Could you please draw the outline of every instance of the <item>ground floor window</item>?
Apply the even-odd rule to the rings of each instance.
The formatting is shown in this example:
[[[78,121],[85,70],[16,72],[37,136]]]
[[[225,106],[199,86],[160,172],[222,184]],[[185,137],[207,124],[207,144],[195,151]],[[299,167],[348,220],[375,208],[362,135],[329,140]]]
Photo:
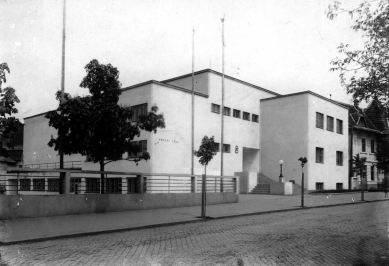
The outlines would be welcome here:
[[[59,179],[48,179],[48,191],[59,191]]]
[[[128,194],[139,193],[139,184],[140,186],[138,178],[127,178],[127,187],[128,185],[127,192]]]
[[[105,192],[108,193],[122,193],[122,178],[107,178],[105,181]]]
[[[81,178],[71,178],[70,181],[70,192],[75,192],[76,184],[78,188],[78,190],[79,190],[81,183]]]
[[[371,166],[371,181],[374,181],[375,180],[374,175],[375,175],[375,171],[374,166]]]
[[[316,190],[324,190],[324,183],[320,182],[316,182]]]
[[[33,179],[33,190],[36,191],[44,191],[45,189],[45,179]]]
[[[86,178],[86,192],[89,193],[99,193],[100,191],[100,179],[96,178]]]
[[[19,179],[20,187],[20,191],[30,191],[31,189],[31,180],[29,179],[21,179],[20,181]]]
[[[343,190],[343,183],[336,183],[336,189],[339,190]]]

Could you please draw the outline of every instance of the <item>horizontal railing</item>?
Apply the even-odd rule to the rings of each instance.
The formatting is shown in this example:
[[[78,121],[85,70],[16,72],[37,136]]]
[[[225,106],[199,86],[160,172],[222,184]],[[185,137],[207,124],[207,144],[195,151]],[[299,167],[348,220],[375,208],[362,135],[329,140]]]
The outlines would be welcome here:
[[[90,173],[86,174],[74,173],[70,178],[67,185],[65,180],[60,183],[59,173],[52,173],[49,175],[40,175],[34,174],[9,174],[0,176],[0,194],[8,195],[23,194],[60,194],[60,191],[65,191],[64,187],[69,186],[69,194],[101,194],[101,182],[100,175]],[[167,175],[158,174],[158,176],[151,174],[146,175],[130,175],[118,177],[110,175],[104,178],[104,193],[107,194],[160,193],[198,193],[202,191],[202,176],[173,174]],[[237,177],[206,176],[206,191],[215,193],[224,192],[237,192]]]
[[[54,162],[56,163],[49,163],[31,164],[27,164],[23,165],[23,168],[42,169],[59,169],[60,167],[60,163],[58,162]],[[81,161],[66,161],[68,162],[64,162],[64,168],[67,169],[81,169],[82,165]]]

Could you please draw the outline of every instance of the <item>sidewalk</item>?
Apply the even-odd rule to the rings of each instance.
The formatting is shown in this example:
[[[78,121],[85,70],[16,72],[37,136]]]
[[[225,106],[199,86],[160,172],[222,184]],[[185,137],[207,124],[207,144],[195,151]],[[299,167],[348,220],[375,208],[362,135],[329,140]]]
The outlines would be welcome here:
[[[151,227],[156,226],[171,225],[181,223],[202,221],[199,217],[201,212],[201,206],[190,207],[136,211],[64,216],[22,219],[4,220],[0,221],[0,243],[7,244],[26,241],[48,239],[69,236],[93,234],[106,232]],[[239,195],[239,203],[225,204],[207,206],[207,216],[214,218],[218,218],[283,211],[297,210],[301,209],[301,196],[256,195]],[[320,207],[350,204],[365,203],[360,201],[361,197],[360,192],[354,193],[314,195],[305,195],[305,207]],[[389,198],[385,198],[385,192],[365,192],[365,201],[389,200]]]

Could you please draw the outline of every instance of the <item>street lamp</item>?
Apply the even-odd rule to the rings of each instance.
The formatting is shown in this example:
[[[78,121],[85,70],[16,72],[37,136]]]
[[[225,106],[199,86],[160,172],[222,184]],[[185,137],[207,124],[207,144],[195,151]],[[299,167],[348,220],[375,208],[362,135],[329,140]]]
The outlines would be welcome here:
[[[304,170],[304,165],[309,161],[305,158],[307,157],[301,157],[297,160],[301,161],[302,173],[301,191],[301,207],[304,207],[304,173],[303,168]]]
[[[282,183],[284,182],[284,179],[282,173],[282,166],[284,162],[285,161],[281,160],[279,161],[280,167],[280,171],[279,182]]]

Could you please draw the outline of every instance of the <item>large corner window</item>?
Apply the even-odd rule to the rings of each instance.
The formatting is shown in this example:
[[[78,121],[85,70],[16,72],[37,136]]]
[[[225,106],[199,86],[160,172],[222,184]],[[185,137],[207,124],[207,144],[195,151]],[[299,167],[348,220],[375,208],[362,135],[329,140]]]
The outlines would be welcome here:
[[[334,118],[330,116],[327,116],[327,131],[329,131],[333,132],[334,130]]]
[[[324,129],[324,114],[317,112],[316,113],[316,127],[319,128]]]
[[[343,121],[338,119],[336,119],[336,133],[341,134],[343,134]]]
[[[133,117],[132,115],[133,121],[137,121],[140,115],[145,114],[147,114],[147,103],[143,103],[145,104],[136,105],[131,107],[131,109],[133,112]]]
[[[215,104],[211,104],[211,112],[215,113],[220,114],[220,105]]]
[[[319,147],[316,147],[316,163],[324,163],[324,149]]]

